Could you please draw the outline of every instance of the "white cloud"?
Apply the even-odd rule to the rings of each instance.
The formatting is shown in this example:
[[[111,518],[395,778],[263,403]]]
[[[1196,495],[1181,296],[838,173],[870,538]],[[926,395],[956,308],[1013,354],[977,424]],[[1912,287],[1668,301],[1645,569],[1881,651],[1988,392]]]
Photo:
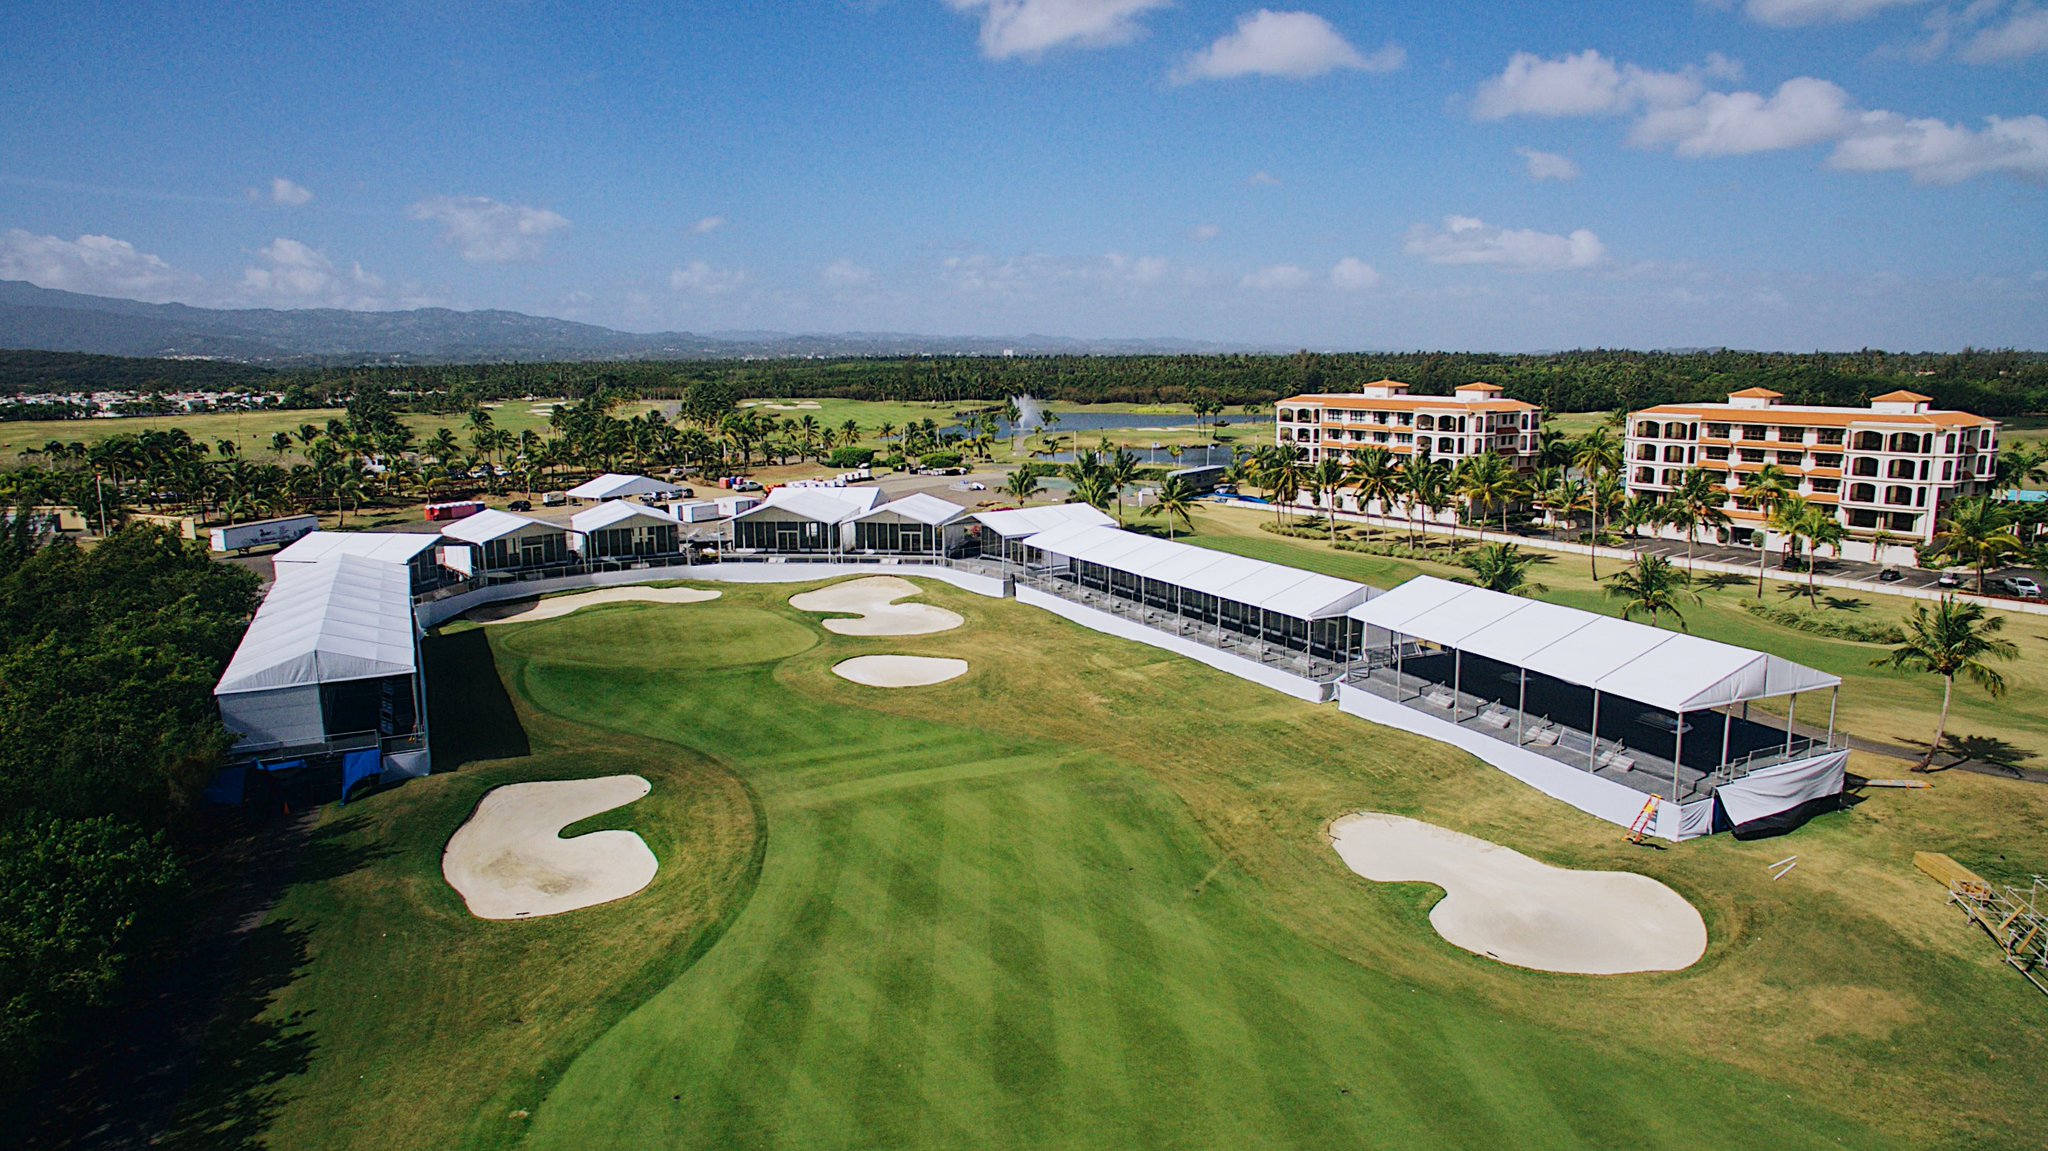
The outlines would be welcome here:
[[[505,203],[483,196],[443,197],[424,199],[408,209],[410,218],[440,224],[442,242],[456,247],[464,259],[480,263],[506,263],[536,258],[541,252],[547,235],[570,226],[568,220],[553,211]]]
[[[255,301],[293,307],[328,307],[364,309],[380,307],[384,281],[354,263],[348,271],[338,271],[325,254],[297,240],[278,238],[258,252],[259,265],[245,268],[241,285],[245,297]]]
[[[2048,9],[2022,3],[2015,7],[2004,22],[1978,30],[1958,53],[1964,60],[1981,63],[1997,63],[2015,61],[2048,52]]]
[[[1279,178],[1266,171],[1261,170],[1252,174],[1246,181],[1248,185],[1258,187],[1274,187],[1281,186],[1282,182]]]
[[[1649,109],[1631,132],[1631,142],[1643,146],[1671,144],[1679,155],[1690,157],[1732,155],[1800,148],[1840,137],[1856,120],[1848,93],[1832,83],[1806,76],[1787,81],[1768,99],[1756,92],[1707,93],[1688,105]]]
[[[1220,226],[1213,223],[1204,223],[1189,230],[1188,239],[1199,242],[1206,242],[1217,238],[1221,232]]]
[[[2009,118],[1988,117],[1984,129],[1977,130],[1935,119],[1909,119],[1890,112],[1864,112],[1852,131],[1839,142],[1827,161],[1832,168],[1853,171],[1904,171],[1918,183],[1953,184],[1982,175],[2002,172],[2038,182],[2048,182],[2048,118],[2038,115]]]
[[[1475,118],[1489,120],[1521,115],[1557,118],[1624,114],[1646,105],[1670,105],[1694,99],[1703,91],[1706,79],[1733,79],[1741,73],[1740,65],[1717,53],[1707,56],[1705,63],[1672,72],[1661,72],[1618,63],[1591,49],[1576,54],[1546,59],[1524,51],[1513,54],[1502,73],[1480,84],[1471,107]]]
[[[1292,264],[1280,264],[1261,268],[1247,274],[1240,280],[1240,287],[1263,291],[1294,291],[1308,288],[1315,278],[1307,269]]]
[[[714,296],[727,294],[744,285],[747,277],[744,271],[715,268],[703,260],[694,260],[670,274],[670,287],[676,291],[696,295]]]
[[[692,225],[691,232],[696,235],[706,235],[721,229],[729,223],[726,217],[716,215],[701,218]]]
[[[1260,75],[1304,80],[1342,69],[1382,72],[1397,70],[1406,60],[1405,50],[1391,43],[1368,57],[1362,54],[1322,16],[1306,12],[1280,12],[1264,9],[1238,17],[1237,27],[1188,60],[1171,75],[1176,82]]]
[[[1594,233],[1582,228],[1563,236],[1524,229],[1500,229],[1473,217],[1448,216],[1440,230],[1418,225],[1411,230],[1404,247],[1406,253],[1442,265],[1496,265],[1519,270],[1550,271],[1586,268],[1601,262],[1606,248]]]
[[[980,14],[981,26],[979,40],[983,54],[990,59],[1036,58],[1053,49],[1062,47],[1097,48],[1127,43],[1146,32],[1138,17],[1152,10],[1168,6],[1172,0],[944,0],[954,11]]]
[[[1559,154],[1525,147],[1516,150],[1525,159],[1528,175],[1538,181],[1550,180],[1569,181],[1581,174],[1578,165],[1568,157]]]
[[[1159,287],[1174,278],[1175,265],[1160,256],[1130,256],[1114,252],[1095,258],[1073,258],[1034,254],[1001,259],[985,253],[948,257],[940,262],[940,277],[959,292],[1014,297],[1030,297],[1046,286],[1098,287],[1129,295]]]
[[[73,240],[12,229],[0,234],[0,279],[24,280],[46,288],[159,302],[188,293],[198,284],[197,277],[182,273],[154,254],[139,251],[131,243],[108,236],[88,234]]]
[[[292,206],[301,206],[311,201],[314,197],[312,192],[303,186],[283,177],[279,177],[272,180],[269,199],[274,203]]]
[[[872,281],[872,271],[849,260],[840,259],[824,267],[820,273],[820,280],[828,286],[842,289],[864,286]]]
[[[1927,0],[1746,0],[1742,10],[1753,22],[1775,27],[1800,27],[1831,23],[1846,23],[1859,21],[1889,8],[1924,4]]]
[[[1332,267],[1329,276],[1332,287],[1346,291],[1362,291],[1377,287],[1381,278],[1377,270],[1371,265],[1354,257],[1345,257]]]

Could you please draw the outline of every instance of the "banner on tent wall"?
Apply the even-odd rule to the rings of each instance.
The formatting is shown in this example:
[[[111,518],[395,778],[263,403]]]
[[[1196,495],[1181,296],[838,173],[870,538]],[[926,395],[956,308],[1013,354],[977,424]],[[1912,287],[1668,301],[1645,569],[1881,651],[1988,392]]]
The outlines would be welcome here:
[[[342,773],[342,802],[346,802],[348,795],[355,785],[363,780],[382,777],[382,755],[378,749],[363,749],[346,753],[343,758]]]
[[[1809,759],[1762,769],[1717,788],[1716,795],[1732,824],[1738,826],[1792,809],[1815,799],[1840,794],[1844,787],[1848,752],[1844,750]]]

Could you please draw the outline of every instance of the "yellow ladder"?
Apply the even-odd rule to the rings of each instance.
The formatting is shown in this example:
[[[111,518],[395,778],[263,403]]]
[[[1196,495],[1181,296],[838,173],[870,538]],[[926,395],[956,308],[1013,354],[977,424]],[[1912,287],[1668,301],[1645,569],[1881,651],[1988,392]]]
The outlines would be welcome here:
[[[1653,795],[1648,797],[1645,804],[1628,828],[1627,841],[1632,844],[1641,844],[1653,825],[1660,803],[1660,798]]]

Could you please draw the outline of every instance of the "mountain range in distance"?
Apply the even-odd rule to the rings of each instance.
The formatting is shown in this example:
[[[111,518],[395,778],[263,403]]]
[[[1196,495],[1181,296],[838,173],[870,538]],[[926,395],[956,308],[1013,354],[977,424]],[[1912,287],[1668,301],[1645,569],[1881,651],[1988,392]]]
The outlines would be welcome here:
[[[795,334],[771,331],[630,333],[589,324],[502,310],[459,311],[440,307],[388,312],[335,309],[212,309],[174,303],[158,304],[44,288],[24,281],[0,280],[0,348],[119,356],[210,358],[277,366],[433,363],[899,356],[922,355],[1081,354],[1146,355],[1292,351],[1287,349],[1183,340],[1092,340],[1030,335],[1011,337],[954,337],[891,333]]]

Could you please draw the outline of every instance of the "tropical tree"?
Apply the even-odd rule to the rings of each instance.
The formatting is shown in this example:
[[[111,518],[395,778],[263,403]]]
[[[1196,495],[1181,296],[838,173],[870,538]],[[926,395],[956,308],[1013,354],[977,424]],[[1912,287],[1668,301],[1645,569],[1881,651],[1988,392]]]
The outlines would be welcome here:
[[[1418,527],[1417,514],[1419,510],[1426,509],[1433,515],[1446,503],[1450,474],[1448,466],[1425,454],[1411,458],[1403,470],[1404,493],[1409,513],[1411,531],[1410,546],[1415,547]]]
[[[1989,614],[1982,605],[1945,596],[1932,611],[1924,604],[1916,604],[1904,623],[1904,641],[1874,665],[1941,675],[1945,687],[1935,734],[1915,771],[1930,771],[1933,756],[1945,740],[1955,681],[1960,674],[1997,699],[2007,690],[2004,678],[1987,661],[2016,659],[2019,650],[2012,642],[1997,637],[2005,622],[2002,617]]]
[[[1143,514],[1147,516],[1164,516],[1170,540],[1174,537],[1174,522],[1178,521],[1184,530],[1192,531],[1191,514],[1196,502],[1197,495],[1192,484],[1182,477],[1168,477],[1156,491],[1154,502],[1145,508]]]
[[[1701,468],[1691,468],[1683,473],[1672,494],[1668,522],[1684,531],[1688,575],[1693,571],[1693,549],[1699,531],[1703,529],[1718,533],[1731,525],[1731,519],[1724,508],[1728,494],[1711,473]]]
[[[1507,508],[1522,491],[1519,475],[1507,459],[1492,451],[1467,459],[1458,481],[1458,494],[1466,500],[1469,506],[1478,510],[1477,524],[1480,540],[1484,539],[1486,510],[1497,506],[1501,514],[1501,529],[1504,535],[1507,530]]]
[[[1626,486],[1615,471],[1603,471],[1593,476],[1587,485],[1587,506],[1592,527],[1589,552],[1589,565],[1593,579],[1598,582],[1597,563],[1598,549],[1603,539],[1602,524],[1610,522],[1627,500]]]
[[[1841,546],[1848,534],[1831,507],[1810,503],[1801,532],[1809,544],[1807,592],[1810,603],[1817,606],[1817,592],[1813,554],[1825,546],[1839,560],[1841,553]]]
[[[1680,604],[1685,598],[1699,604],[1700,596],[1690,589],[1690,578],[1662,555],[1643,555],[1630,567],[1610,577],[1605,594],[1623,601],[1621,617],[1629,620],[1638,612],[1646,614],[1654,625],[1661,615],[1669,614],[1682,630],[1685,626]]]
[[[1003,494],[1008,495],[1017,500],[1020,505],[1028,503],[1029,499],[1041,490],[1039,471],[1035,465],[1027,461],[1018,466],[1010,475],[1000,490]]]
[[[1118,446],[1104,457],[1103,470],[1115,493],[1118,521],[1122,522],[1124,518],[1124,493],[1126,488],[1135,481],[1139,467],[1139,460],[1137,456],[1122,446]]]
[[[1975,569],[1977,593],[1985,592],[1986,570],[2022,550],[2024,544],[2012,529],[2016,518],[2007,506],[1990,498],[1978,496],[1955,500],[1940,521],[1933,539],[1931,553],[1942,559],[1966,563]]]
[[[1762,537],[1769,529],[1776,506],[1787,497],[1796,494],[1797,481],[1775,463],[1769,463],[1744,481],[1742,493],[1764,518],[1759,528],[1756,598],[1760,600],[1763,596],[1768,550]]]
[[[1506,594],[1528,596],[1546,591],[1545,586],[1528,580],[1528,571],[1537,558],[1524,553],[1515,545],[1508,542],[1482,546],[1465,559],[1465,563],[1472,573],[1467,582],[1488,590]]]
[[[1285,507],[1300,497],[1306,475],[1302,449],[1291,445],[1276,445],[1261,449],[1255,458],[1258,462],[1258,482],[1275,506],[1276,524],[1281,522]]]
[[[1348,473],[1345,463],[1333,453],[1326,453],[1307,474],[1306,481],[1320,503],[1325,501],[1330,540],[1334,543],[1336,536],[1336,515],[1339,495]]]

